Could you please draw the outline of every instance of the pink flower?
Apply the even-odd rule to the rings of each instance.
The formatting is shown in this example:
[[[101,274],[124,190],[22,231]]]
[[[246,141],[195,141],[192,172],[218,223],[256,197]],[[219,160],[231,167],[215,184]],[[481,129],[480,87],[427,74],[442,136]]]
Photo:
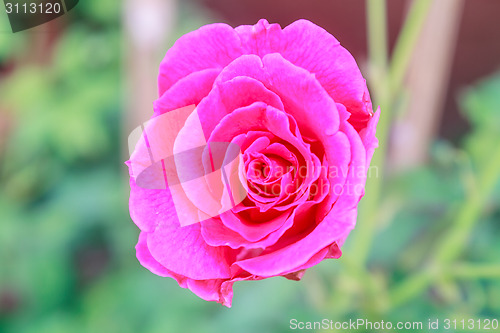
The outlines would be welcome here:
[[[299,20],[284,28],[261,19],[255,26],[241,26],[234,29],[224,24],[207,25],[180,38],[167,53],[160,66],[159,83],[159,99],[155,102],[153,118],[156,138],[137,145],[129,163],[131,174],[130,215],[141,231],[137,247],[137,257],[141,264],[155,274],[174,278],[182,288],[188,288],[201,298],[231,307],[233,282],[240,280],[258,280],[276,276],[299,280],[306,269],[328,258],[340,258],[340,248],[356,222],[358,202],[363,195],[369,164],[377,142],[375,132],[379,111],[374,114],[366,84],[353,57],[335,38],[321,28],[306,20]],[[234,182],[240,181],[247,192],[231,205],[227,204],[228,191],[223,187],[214,189],[205,174],[171,183],[164,189],[137,185],[138,176],[131,166],[141,164],[141,158],[150,147],[160,147],[164,156],[189,150],[206,143],[210,144],[215,142],[232,144],[240,148],[236,166],[228,181],[234,191]],[[160,117],[171,115],[180,108],[190,115],[182,119],[172,148],[162,139],[172,122],[159,122]],[[197,213],[192,222],[185,222],[192,212],[179,208],[179,190]],[[208,214],[200,205],[219,199],[216,214]],[[201,179],[209,190],[203,191],[204,185],[187,186],[194,178]],[[168,167],[162,161],[163,175]],[[190,109],[182,108],[191,105],[197,106]]]

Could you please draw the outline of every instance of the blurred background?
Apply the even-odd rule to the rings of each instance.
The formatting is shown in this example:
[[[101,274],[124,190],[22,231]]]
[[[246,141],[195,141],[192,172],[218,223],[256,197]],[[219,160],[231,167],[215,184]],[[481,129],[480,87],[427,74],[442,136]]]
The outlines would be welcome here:
[[[365,319],[391,321],[423,321],[430,319],[500,319],[500,22],[500,0],[414,0],[430,3],[418,34],[403,78],[404,88],[390,103],[378,99],[379,84],[368,46],[366,0],[189,0],[144,0],[112,1],[86,0],[62,17],[36,28],[12,34],[5,12],[0,12],[0,333],[48,332],[288,332],[292,318],[302,321]],[[369,82],[375,104],[385,106],[387,128],[381,127],[383,157],[375,160],[383,169],[379,179],[370,182],[358,225],[346,243],[342,259],[326,261],[308,271],[299,283],[282,278],[236,283],[232,309],[206,302],[178,286],[174,280],[153,275],[137,262],[134,248],[139,234],[128,213],[127,135],[150,116],[156,95],[156,74],[161,58],[178,37],[207,23],[254,24],[262,17],[285,26],[302,17],[328,29],[353,54]],[[387,4],[388,48],[392,51],[403,39],[399,38],[413,1],[389,0]]]

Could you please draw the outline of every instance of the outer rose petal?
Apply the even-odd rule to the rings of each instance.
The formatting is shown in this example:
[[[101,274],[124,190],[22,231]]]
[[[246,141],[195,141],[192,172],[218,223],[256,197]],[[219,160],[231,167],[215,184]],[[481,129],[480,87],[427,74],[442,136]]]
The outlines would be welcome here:
[[[335,134],[339,125],[339,113],[336,105],[313,75],[307,71],[294,65],[278,54],[270,54],[261,59],[255,55],[246,55],[242,56],[223,69],[216,81],[217,83],[231,80],[238,76],[247,76],[262,82],[268,89],[276,93],[282,100],[286,111],[294,117],[302,133],[311,137],[322,137]],[[315,118],[322,121],[310,121]]]
[[[152,190],[139,187],[131,177],[130,182],[131,190],[129,204],[131,218],[142,231],[152,232],[160,220],[169,219],[177,220],[177,215],[174,208],[169,191],[161,190]],[[209,69],[194,73],[183,78],[176,83],[155,102],[155,112],[154,116],[192,104],[197,104],[207,95],[211,88],[216,77],[220,71],[216,69]],[[132,177],[132,169],[130,161],[128,161],[129,170]],[[133,156],[140,156],[148,154],[134,154]],[[196,89],[186,89],[193,86]],[[144,147],[135,147],[140,149]]]
[[[228,64],[243,53],[239,37],[233,28],[228,25],[219,23],[204,26],[196,30],[181,37],[166,54],[160,65],[158,81],[159,97],[176,82],[181,79],[194,72],[210,68],[222,68]]]
[[[349,171],[345,182],[343,191],[338,200],[335,202],[334,207],[342,211],[346,211],[352,209],[357,209],[357,205],[364,194],[364,190],[366,181],[367,170],[366,165],[366,150],[358,134],[354,129],[350,123],[343,123],[341,126],[341,130],[346,134],[350,142],[351,150],[351,159]]]
[[[347,140],[344,131],[337,132],[340,120],[339,111],[344,111],[344,105],[335,103],[318,82],[315,77],[303,69],[292,64],[277,54],[268,54],[262,59],[254,55],[246,55],[242,56],[223,69],[216,80],[216,84],[231,80],[236,76],[242,75],[251,77],[262,82],[268,89],[273,91],[281,97],[287,111],[296,119],[301,132],[316,138],[323,144],[329,165],[337,169],[336,176],[330,179],[332,195],[329,201],[329,205],[325,206],[327,212],[338,196],[334,192],[346,179],[348,168],[349,150],[349,141],[353,140],[357,144],[356,150],[363,149],[359,136],[355,131],[350,131],[349,135],[358,137],[357,142],[354,137]],[[343,122],[343,127],[352,126]]]
[[[328,213],[333,204],[333,209],[337,211],[337,214],[357,208],[358,203],[364,194],[367,168],[366,167],[366,151],[359,136],[350,123],[343,123],[340,130],[345,133],[349,140],[351,153],[351,159],[344,183],[340,192],[336,185],[332,190],[335,192],[326,200],[320,204],[316,216],[316,220],[321,221]],[[336,242],[341,245],[343,242]],[[345,173],[345,170],[340,171]]]
[[[220,69],[212,69],[214,68],[192,73],[178,81],[160,96],[160,97],[154,104],[154,116],[157,116],[166,112],[181,108],[182,107],[194,104],[199,104],[201,100],[207,96],[211,90],[216,77],[220,73]]]
[[[173,205],[171,196],[169,190],[159,190],[147,189],[137,186],[133,178],[131,176],[130,183],[131,189],[129,203],[131,218],[141,231],[149,232],[153,232],[159,223],[164,220],[169,220],[178,221],[177,214]]]
[[[279,53],[286,59],[316,75],[317,79],[335,101],[344,104],[352,115],[350,121],[357,130],[364,128],[372,113],[371,105],[366,83],[352,55],[330,34],[322,28],[306,20],[298,20],[282,30],[277,24],[270,24],[265,20],[260,20],[255,26],[240,26],[235,29],[239,35],[247,52],[258,54],[261,58],[270,53]]]
[[[380,116],[380,106],[374,115],[370,120],[366,128],[360,132],[360,136],[367,153],[366,157],[367,171],[369,170],[370,163],[374,153],[374,151],[378,146],[378,140],[375,135],[376,133],[376,127],[378,123]]]
[[[153,233],[149,234],[147,242],[149,250],[154,258],[165,267],[171,271],[190,278],[200,280],[225,278],[230,278],[229,267],[233,254],[228,247],[214,247],[207,245],[200,233],[200,224],[195,224],[183,227],[176,225],[169,225],[167,220],[165,223],[161,223]]]
[[[143,232],[139,236],[139,240],[136,246],[137,258],[142,265],[153,273],[160,276],[174,278],[182,288],[188,288],[199,297],[207,301],[216,301],[230,307],[231,304],[232,292],[228,295],[227,287],[221,290],[221,285],[224,280],[219,279],[209,280],[196,280],[190,279],[172,272],[167,269],[159,263],[152,257],[147,245],[147,233]]]
[[[141,232],[139,236],[138,242],[136,246],[136,255],[139,262],[145,267],[153,273],[160,276],[167,277],[171,277],[175,279],[181,287],[186,287],[186,278],[170,271],[163,266],[153,258],[147,246],[147,232]]]
[[[149,263],[149,255],[166,269],[163,274],[168,272],[194,279],[200,280],[222,278],[229,278],[229,265],[234,255],[228,247],[210,247],[203,239],[200,232],[200,225],[196,224],[180,228],[177,215],[169,189],[161,190],[144,189],[137,186],[131,177],[130,183],[131,187],[130,208],[131,217],[141,230],[147,231],[147,245],[150,255],[142,251],[141,258],[153,269],[161,271],[160,267]],[[140,249],[144,249],[143,244]],[[194,259],[194,264],[190,263]]]
[[[160,96],[180,79],[194,72],[210,68],[221,69],[243,54],[253,53],[262,57],[270,53],[280,53],[284,58],[316,75],[319,81],[335,101],[344,104],[352,115],[350,121],[358,131],[364,128],[372,113],[370,98],[366,84],[353,57],[335,38],[322,28],[306,20],[298,20],[282,30],[276,23],[271,25],[265,20],[261,20],[254,26],[241,26],[234,29],[225,24],[214,24],[205,26],[181,37],[167,53],[161,63],[158,81]]]
[[[187,287],[194,293],[201,298],[207,301],[216,301],[220,303],[224,303],[223,298],[220,291],[223,280],[218,279],[212,280],[197,280],[187,279]]]
[[[211,92],[201,102],[198,107],[198,112],[205,136],[208,139],[215,128],[222,119],[236,109],[250,105],[256,102],[262,102],[283,111],[284,107],[280,99],[276,94],[265,87],[262,82],[246,76],[239,76],[224,82],[219,82],[215,84]]]
[[[252,274],[265,277],[280,275],[301,269],[314,256],[323,249],[339,241],[343,242],[348,233],[354,228],[357,213],[356,208],[346,212],[340,212],[334,207],[321,223],[311,232],[301,239],[291,244],[270,253],[253,258],[235,262],[232,269],[238,267]]]
[[[286,222],[290,216],[290,211],[283,212],[276,217],[269,220],[263,223],[257,224],[256,223],[250,224],[246,222],[241,220],[231,211],[227,211],[220,215],[220,218],[225,226],[230,229],[234,231],[239,233],[242,237],[249,241],[254,242],[258,241],[269,235],[271,233],[281,228]]]
[[[201,235],[199,224],[192,225],[180,228],[178,220],[169,190],[158,190],[142,189],[131,179],[130,183],[132,188],[131,195],[131,217],[139,227],[147,230],[147,247],[149,254],[144,251],[144,239],[140,239],[140,250],[138,254],[146,264],[146,268],[167,274],[177,275],[199,280],[219,278],[229,278],[229,261],[233,255],[227,247],[212,247],[206,244]],[[194,264],[189,264],[190,260],[198,257]],[[152,257],[159,265],[153,264]],[[161,270],[160,264],[166,270]]]
[[[270,233],[263,239],[256,241],[249,241],[244,238],[238,233],[224,226],[221,221],[215,219],[207,220],[202,222],[202,234],[208,245],[215,246],[228,246],[234,249],[240,248],[251,249],[265,249],[265,248],[275,244],[278,240],[291,226],[293,222],[293,215],[285,221],[285,224],[278,229]]]

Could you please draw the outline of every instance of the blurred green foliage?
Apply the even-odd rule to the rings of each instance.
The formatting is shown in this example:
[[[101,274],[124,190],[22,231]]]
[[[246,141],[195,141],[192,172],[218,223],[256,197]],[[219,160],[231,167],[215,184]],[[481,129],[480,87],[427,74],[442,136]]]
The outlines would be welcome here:
[[[263,281],[236,283],[233,309],[227,309],[217,304],[205,302],[177,286],[173,280],[157,277],[136,262],[134,246],[139,232],[128,216],[128,189],[126,169],[123,164],[121,123],[124,114],[122,100],[120,11],[116,2],[90,0],[80,2],[56,44],[50,65],[21,64],[0,83],[0,116],[12,125],[0,136],[6,140],[0,152],[0,333],[129,332],[289,332],[289,320],[314,321],[326,318],[339,321],[359,318],[424,321],[428,318],[500,318],[500,242],[499,207],[500,191],[497,185],[487,196],[480,196],[479,212],[470,225],[465,240],[457,245],[451,240],[460,252],[436,271],[425,274],[447,236],[456,234],[458,213],[478,193],[489,187],[481,183],[484,175],[489,172],[487,180],[498,184],[498,172],[488,171],[500,143],[500,75],[496,75],[468,90],[460,100],[473,128],[459,148],[445,142],[436,142],[429,165],[389,179],[378,217],[379,225],[369,260],[369,276],[356,277],[351,265],[356,259],[349,256],[351,245],[348,239],[342,259],[327,261],[308,271],[301,283],[275,278]],[[28,48],[26,35],[19,34],[17,39],[0,37],[0,64],[15,59]]]

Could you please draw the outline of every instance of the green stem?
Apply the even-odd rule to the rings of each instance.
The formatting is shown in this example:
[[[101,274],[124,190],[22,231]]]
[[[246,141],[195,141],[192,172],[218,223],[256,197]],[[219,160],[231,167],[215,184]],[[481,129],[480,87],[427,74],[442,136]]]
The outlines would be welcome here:
[[[415,0],[409,13],[406,22],[400,35],[395,49],[394,58],[389,71],[388,58],[387,25],[387,7],[386,0],[367,0],[367,19],[370,66],[369,82],[374,102],[379,104],[382,110],[377,128],[377,134],[380,144],[374,155],[371,164],[378,169],[376,177],[367,178],[366,190],[367,194],[360,205],[357,228],[354,239],[354,246],[352,255],[353,261],[352,274],[370,279],[365,267],[376,231],[376,218],[381,196],[388,143],[389,132],[393,116],[392,108],[398,94],[420,31],[430,4],[431,0]],[[376,292],[377,284],[372,281],[361,280],[365,286],[365,291],[370,304],[378,305],[373,296]],[[420,278],[419,285],[425,285],[428,278],[426,274],[425,278]]]
[[[367,12],[370,65],[370,87],[373,92],[374,101],[379,104],[384,111],[381,114],[377,130],[377,136],[380,142],[380,146],[375,153],[372,160],[372,165],[376,167],[378,171],[377,177],[371,177],[367,179],[367,194],[361,204],[358,220],[358,226],[355,237],[353,250],[355,254],[352,258],[358,263],[360,267],[365,264],[371,245],[371,240],[375,231],[375,225],[373,221],[374,212],[376,212],[379,201],[383,171],[386,153],[386,146],[391,121],[389,111],[388,90],[387,69],[388,65],[387,54],[387,37],[386,0],[369,0],[367,3]]]
[[[466,242],[475,224],[479,219],[485,205],[500,177],[500,145],[493,154],[490,162],[481,173],[477,183],[478,188],[474,195],[469,196],[462,208],[457,215],[456,221],[453,225],[452,230],[448,233],[440,244],[435,259],[437,263],[446,263],[454,260],[463,252],[463,248],[466,246]]]
[[[428,266],[424,267],[421,272],[414,275],[402,282],[391,291],[391,305],[395,307],[409,300],[429,287],[433,280],[428,278],[437,266],[445,270],[464,250],[467,245],[467,240],[476,222],[479,221],[484,208],[496,185],[500,180],[500,145],[493,154],[490,162],[487,166],[480,174],[477,191],[473,192],[477,194],[468,197],[468,198],[458,211],[456,217],[456,222],[452,225],[450,230],[439,244],[435,252],[436,254]],[[415,281],[425,281],[414,286],[411,293],[403,293],[400,295],[397,294],[412,285]],[[498,273],[497,267],[494,273]],[[461,273],[465,272],[462,268]]]
[[[421,294],[425,290],[426,290],[433,279],[434,275],[432,271],[428,269],[423,271],[419,274],[413,275],[391,289],[389,296],[390,301],[390,305],[392,308],[396,308],[400,305],[413,298]]]
[[[378,169],[378,176],[367,178],[366,192],[367,194],[360,204],[357,235],[354,248],[356,261],[362,266],[365,264],[376,232],[376,215],[380,202],[389,136],[389,132],[394,114],[393,109],[397,97],[400,91],[404,77],[408,69],[409,62],[432,1],[428,0],[414,0],[395,47],[393,58],[389,69],[387,58],[388,47],[387,38],[386,0],[367,0],[367,7],[369,54],[371,67],[370,74],[370,88],[373,92],[374,101],[380,105],[382,111],[377,129],[377,134],[380,144],[374,155],[371,164]]]
[[[476,264],[459,264],[454,266],[453,266],[450,272],[451,275],[462,279],[470,279],[474,280],[479,279],[500,279],[500,265]]]
[[[385,81],[388,65],[388,44],[387,31],[386,0],[371,0],[367,2],[367,25],[368,44],[370,60],[370,82],[376,82]],[[376,84],[372,87],[377,98],[381,93],[377,91],[381,85]]]
[[[408,14],[401,32],[396,43],[393,54],[390,70],[390,90],[393,95],[395,97],[402,87],[403,80],[407,72],[413,51],[418,40],[419,35],[425,22],[432,0],[414,0]]]

